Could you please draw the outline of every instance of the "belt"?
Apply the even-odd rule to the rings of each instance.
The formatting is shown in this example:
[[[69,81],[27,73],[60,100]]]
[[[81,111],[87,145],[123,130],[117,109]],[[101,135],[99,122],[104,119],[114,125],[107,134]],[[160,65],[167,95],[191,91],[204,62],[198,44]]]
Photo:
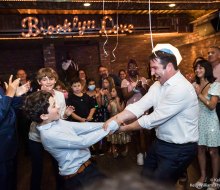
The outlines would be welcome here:
[[[70,179],[71,178],[77,175],[78,174],[82,173],[92,162],[89,160],[88,160],[84,163],[83,163],[77,171],[78,172],[76,172],[73,174],[68,175],[64,176],[63,175],[64,180]]]
[[[187,146],[192,145],[197,145],[197,142],[191,142],[180,144],[173,143],[169,142],[167,142],[163,140],[156,138],[158,142],[165,144],[174,146],[179,147]]]

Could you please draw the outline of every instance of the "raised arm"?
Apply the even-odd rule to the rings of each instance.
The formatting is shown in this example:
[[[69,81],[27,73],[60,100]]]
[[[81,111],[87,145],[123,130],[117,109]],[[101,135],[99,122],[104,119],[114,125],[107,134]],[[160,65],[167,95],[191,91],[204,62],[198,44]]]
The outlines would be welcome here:
[[[69,122],[72,127],[68,133],[65,131],[63,132],[57,131],[51,134],[50,135],[49,137],[42,134],[42,138],[45,138],[50,141],[58,148],[87,148],[100,140],[104,137],[111,131],[113,132],[119,128],[119,127],[116,122],[112,122],[110,125],[109,129],[105,132],[102,128],[102,123],[93,123],[87,122],[89,123],[83,123]],[[66,121],[61,121],[64,122]]]

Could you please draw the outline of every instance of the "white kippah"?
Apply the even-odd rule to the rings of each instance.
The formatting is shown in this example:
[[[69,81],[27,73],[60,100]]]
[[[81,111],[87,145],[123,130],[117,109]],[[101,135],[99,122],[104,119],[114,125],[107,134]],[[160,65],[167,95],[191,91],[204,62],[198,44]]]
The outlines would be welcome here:
[[[182,59],[182,57],[178,49],[172,45],[170,44],[158,44],[153,48],[152,53],[153,53],[157,51],[162,51],[167,53],[172,54],[176,57],[177,63],[177,65],[179,65]]]

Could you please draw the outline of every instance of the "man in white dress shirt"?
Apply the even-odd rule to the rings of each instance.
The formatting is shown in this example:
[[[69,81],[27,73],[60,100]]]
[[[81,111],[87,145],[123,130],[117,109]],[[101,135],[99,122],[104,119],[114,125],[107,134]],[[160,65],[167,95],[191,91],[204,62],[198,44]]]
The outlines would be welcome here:
[[[153,49],[153,53],[150,57],[150,64],[151,74],[155,76],[157,80],[150,88],[147,94],[141,98],[138,102],[128,105],[123,111],[106,122],[103,128],[107,129],[111,121],[113,120],[120,124],[120,131],[137,130],[143,128],[150,129],[155,128],[157,138],[146,157],[143,169],[143,175],[147,176],[159,181],[175,183],[197,154],[198,128],[198,103],[197,96],[193,87],[181,73],[178,69],[178,65],[182,58],[177,48],[169,44],[159,44]],[[143,113],[150,108],[153,107],[154,111],[147,116]],[[129,124],[128,121],[136,118],[137,120]]]
[[[116,131],[119,127],[117,123],[113,121],[107,131],[103,130],[103,123],[96,123],[86,122],[82,123],[71,122],[59,119],[60,117],[59,110],[56,106],[54,97],[49,92],[43,91],[39,91],[33,93],[27,97],[24,107],[25,111],[32,121],[37,122],[37,128],[40,132],[41,141],[44,147],[58,162],[60,175],[64,177],[64,182],[65,190],[81,190],[85,186],[105,177],[96,167],[90,160],[91,155],[88,147],[94,144],[100,140],[111,132]]]

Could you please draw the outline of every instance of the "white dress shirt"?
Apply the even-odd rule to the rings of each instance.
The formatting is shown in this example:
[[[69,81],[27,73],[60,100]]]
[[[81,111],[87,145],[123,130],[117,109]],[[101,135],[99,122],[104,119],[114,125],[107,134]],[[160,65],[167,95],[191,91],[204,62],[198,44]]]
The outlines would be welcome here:
[[[171,143],[181,144],[198,141],[198,121],[199,109],[197,96],[192,84],[187,81],[183,75],[179,71],[175,75],[168,80],[162,85],[158,82],[155,82],[150,88],[147,94],[144,96],[137,102],[128,106],[124,109],[131,111],[138,119],[139,117],[138,122],[141,127],[149,129],[155,128],[157,138],[164,141]],[[143,115],[145,111],[152,107],[153,105],[154,111],[149,115]]]
[[[80,166],[88,160],[91,156],[90,152],[88,147],[89,147],[97,142],[107,135],[110,131],[115,132],[119,128],[118,124],[114,121],[111,122],[106,132],[102,129],[103,123],[97,122],[96,123],[88,122],[82,123],[65,121],[60,119],[51,123],[41,126],[37,127],[40,133],[41,140],[45,150],[46,150],[58,161],[59,167],[60,175],[68,175],[76,173]]]
[[[59,91],[55,90],[54,91],[54,100],[55,98],[56,105],[59,109],[60,118],[63,119],[63,116],[65,112],[66,108],[65,98],[63,93]],[[36,123],[34,122],[32,122],[30,126],[29,137],[29,139],[37,142],[41,142],[40,137],[39,131],[36,130]]]

